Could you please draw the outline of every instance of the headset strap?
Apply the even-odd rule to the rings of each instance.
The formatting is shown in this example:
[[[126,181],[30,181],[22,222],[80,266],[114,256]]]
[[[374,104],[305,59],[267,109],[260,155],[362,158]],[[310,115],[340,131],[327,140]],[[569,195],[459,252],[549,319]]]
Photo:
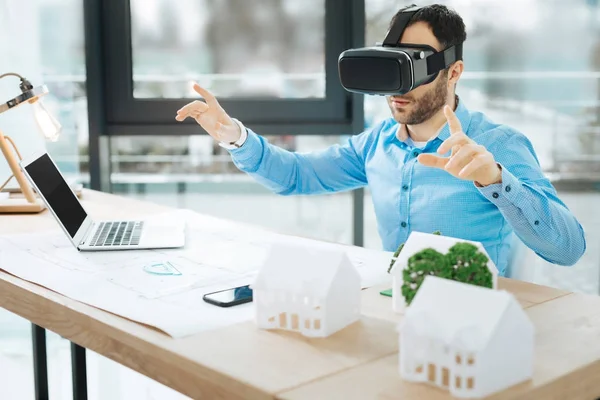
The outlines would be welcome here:
[[[443,51],[434,53],[427,58],[427,74],[430,75],[434,74],[448,67],[455,62],[462,59],[462,43],[448,48]],[[389,30],[381,46],[398,47],[404,31],[412,18],[422,7],[413,4],[401,12],[392,26]],[[403,47],[401,43],[399,47]]]
[[[430,75],[434,74],[442,70],[447,68],[455,62],[462,59],[462,52],[463,48],[462,43],[456,45],[448,48],[443,51],[435,53],[427,57],[427,74]]]
[[[418,11],[423,7],[419,7],[413,4],[401,12],[392,26],[389,30],[383,42],[383,46],[397,46],[403,34],[403,33],[409,22],[417,11]]]

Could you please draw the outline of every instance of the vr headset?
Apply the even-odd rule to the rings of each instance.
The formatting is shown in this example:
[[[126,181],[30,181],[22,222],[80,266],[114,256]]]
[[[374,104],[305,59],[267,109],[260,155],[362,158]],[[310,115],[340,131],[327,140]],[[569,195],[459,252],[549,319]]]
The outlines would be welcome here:
[[[431,82],[436,78],[439,71],[447,68],[456,61],[462,59],[462,43],[439,52],[429,45],[416,45],[398,44],[404,31],[415,14],[422,8],[412,5],[400,14],[389,30],[382,44],[374,46],[347,50],[341,53],[338,60],[338,68],[341,84],[347,91],[375,95],[400,95],[405,94],[419,86]]]

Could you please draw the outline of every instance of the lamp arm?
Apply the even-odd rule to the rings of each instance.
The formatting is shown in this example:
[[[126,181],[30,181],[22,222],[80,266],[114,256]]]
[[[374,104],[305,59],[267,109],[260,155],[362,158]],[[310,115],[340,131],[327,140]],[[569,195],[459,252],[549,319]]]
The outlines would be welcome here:
[[[14,141],[8,136],[4,135],[4,138],[9,141],[17,155],[20,161],[21,159],[22,161],[22,157]],[[11,175],[1,186],[0,184],[0,191],[2,191],[4,189],[14,176],[15,175]]]
[[[8,76],[14,76],[22,80],[25,79],[20,75],[19,74],[12,72],[8,72],[10,73],[5,73],[0,75],[0,79],[4,78]]]
[[[10,177],[1,185],[0,186],[0,191],[2,191],[12,179],[13,177],[14,179],[14,175],[10,175]]]
[[[4,138],[8,140],[11,144],[18,157],[20,161],[23,159],[15,143],[12,139],[11,137],[4,135]]]
[[[10,140],[11,144],[16,148],[10,139],[6,140],[7,137],[3,135],[2,131],[0,131],[0,150],[3,154],[8,163],[10,168],[20,187],[22,192],[26,199],[30,203],[36,203],[36,198],[34,193],[26,178],[20,168],[18,162],[15,158],[13,153],[7,144]],[[20,157],[18,150],[16,154]]]

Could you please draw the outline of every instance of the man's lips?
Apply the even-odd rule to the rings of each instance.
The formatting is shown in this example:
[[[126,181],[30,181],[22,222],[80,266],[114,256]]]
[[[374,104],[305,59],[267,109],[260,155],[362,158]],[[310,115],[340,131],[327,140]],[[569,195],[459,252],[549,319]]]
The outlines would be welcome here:
[[[399,106],[405,106],[410,103],[410,101],[402,99],[394,99],[392,98],[391,100],[394,105]]]

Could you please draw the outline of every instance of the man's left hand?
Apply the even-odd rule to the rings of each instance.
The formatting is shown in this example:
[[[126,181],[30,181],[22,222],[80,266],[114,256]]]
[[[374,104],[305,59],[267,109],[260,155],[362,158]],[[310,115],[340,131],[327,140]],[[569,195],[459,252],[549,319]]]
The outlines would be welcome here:
[[[467,136],[462,130],[461,124],[454,112],[446,105],[444,108],[444,113],[448,122],[451,136],[439,146],[437,153],[444,154],[451,150],[451,154],[449,158],[445,158],[432,154],[423,154],[419,155],[418,160],[422,165],[443,169],[452,175],[461,179],[470,180],[481,186],[487,186],[491,184],[500,183],[502,180],[502,173],[492,154],[483,146],[479,145]]]

